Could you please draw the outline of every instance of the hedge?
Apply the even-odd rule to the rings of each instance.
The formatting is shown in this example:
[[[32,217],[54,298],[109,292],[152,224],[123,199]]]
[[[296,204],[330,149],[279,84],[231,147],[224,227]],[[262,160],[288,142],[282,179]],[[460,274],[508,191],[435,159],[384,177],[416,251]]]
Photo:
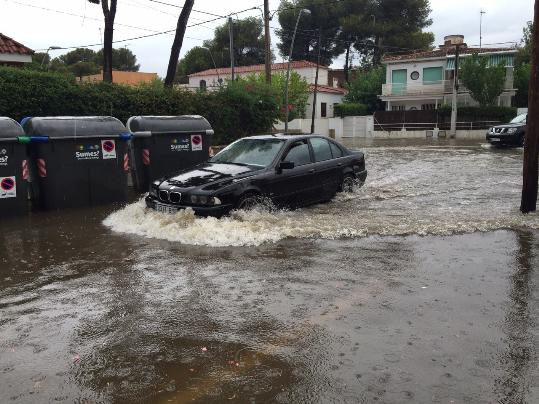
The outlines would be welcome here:
[[[479,107],[465,106],[458,106],[458,119],[459,121],[463,119],[467,121],[493,121],[508,122],[517,116],[517,108],[512,107],[492,106]],[[438,108],[438,115],[443,118],[451,117],[451,106],[447,105],[444,105]]]
[[[167,89],[159,82],[134,87],[103,83],[88,83],[78,84],[72,76],[55,73],[46,73],[14,68],[0,67],[0,116],[8,116],[19,121],[25,116],[82,116],[111,115],[125,123],[129,117],[139,115],[172,115],[197,114],[206,117],[215,131],[214,144],[228,143],[240,137],[268,132],[276,121],[279,114],[278,105],[272,92],[265,84],[251,85],[247,88],[243,83],[232,83],[217,92],[200,92],[194,93],[180,89]]]
[[[347,116],[363,116],[368,115],[368,106],[364,104],[356,103],[341,103],[343,104],[338,104],[334,106],[334,114],[339,117],[343,118]]]

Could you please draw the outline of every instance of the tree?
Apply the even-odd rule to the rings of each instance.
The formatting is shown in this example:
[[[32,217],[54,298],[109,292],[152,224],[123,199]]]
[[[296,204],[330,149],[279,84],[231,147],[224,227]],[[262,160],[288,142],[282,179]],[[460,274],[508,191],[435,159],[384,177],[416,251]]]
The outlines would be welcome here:
[[[192,73],[215,68],[211,57],[213,56],[216,67],[230,67],[229,37],[229,27],[228,22],[215,29],[213,39],[204,41],[203,46],[191,48],[179,62],[176,77],[176,81],[184,83],[187,82],[187,76]],[[245,19],[235,20],[233,24],[235,66],[243,66],[255,64],[263,64],[265,61],[265,52],[262,20],[258,18],[250,17]]]
[[[536,211],[537,205],[538,189],[539,125],[538,117],[539,115],[539,100],[537,88],[539,87],[539,32],[536,28],[531,31],[531,71],[529,92],[528,113],[528,124],[524,147],[523,170],[523,184],[520,210],[524,213],[528,213]],[[539,0],[536,0],[534,8],[534,28],[539,24]]]
[[[463,83],[469,90],[473,99],[477,101],[482,106],[493,105],[498,97],[502,92],[504,88],[506,77],[505,61],[495,66],[489,66],[489,58],[475,54],[469,57],[462,58],[461,63],[461,68],[460,77]]]
[[[194,0],[186,0],[178,19],[175,37],[172,45],[166,77],[164,83],[165,87],[172,87],[175,79],[180,53],[190,14],[194,4]]]
[[[517,107],[528,107],[529,82],[531,71],[531,61],[532,43],[533,25],[530,20],[523,29],[523,37],[517,54],[515,59],[514,86],[517,90],[515,101]]]
[[[87,0],[91,3],[98,4],[101,2],[104,18],[104,41],[103,64],[103,81],[105,82],[112,83],[113,79],[112,74],[112,59],[113,45],[114,23],[117,7],[117,0],[110,0],[110,7],[109,4],[109,0]]]
[[[236,66],[245,66],[257,64],[263,64],[265,61],[265,48],[263,30],[263,21],[259,18],[249,17],[247,18],[233,21],[234,49],[234,61]],[[223,66],[230,65],[229,48],[229,25],[228,20],[224,25],[220,26],[215,29],[214,38],[206,44],[212,51],[217,56],[222,48],[228,50],[222,54],[227,56],[220,61]]]
[[[344,52],[345,46],[343,42],[339,41],[341,8],[336,5],[328,7],[327,0],[282,0],[279,7],[278,18],[282,29],[276,32],[280,40],[277,46],[282,56],[288,57],[297,17],[300,9],[308,9],[311,14],[303,14],[300,19],[292,55],[292,60],[304,60],[315,61],[318,53],[312,51],[317,45],[319,34],[322,36],[320,64],[329,66],[335,58]]]
[[[304,118],[310,92],[308,82],[296,72],[292,71],[289,84],[289,103],[291,107],[289,114],[289,120],[300,118]],[[285,119],[284,93],[286,82],[286,73],[282,72],[272,74],[272,78],[270,87],[274,98],[279,108],[281,122]],[[267,85],[265,75],[261,74],[253,74],[246,78],[238,78],[238,81],[257,86]]]
[[[81,80],[83,76],[85,76],[99,73],[100,69],[95,63],[91,62],[80,61],[67,67],[69,72],[70,72]]]
[[[206,70],[212,68],[213,65],[208,48],[198,47],[191,48],[179,62],[176,75],[176,81],[180,83],[188,83],[188,75],[197,72]]]
[[[113,70],[126,71],[139,71],[140,66],[137,62],[137,57],[132,52],[132,51],[126,48],[121,48],[117,49],[112,49],[112,66]],[[95,59],[95,63],[102,67],[103,67],[103,49],[97,52]]]
[[[374,68],[357,71],[355,77],[347,87],[349,93],[344,98],[344,102],[348,103],[361,104],[366,105],[369,113],[372,113],[380,109],[381,105],[378,95],[382,93],[382,86],[385,82],[386,76],[386,70],[384,66],[380,66]]]

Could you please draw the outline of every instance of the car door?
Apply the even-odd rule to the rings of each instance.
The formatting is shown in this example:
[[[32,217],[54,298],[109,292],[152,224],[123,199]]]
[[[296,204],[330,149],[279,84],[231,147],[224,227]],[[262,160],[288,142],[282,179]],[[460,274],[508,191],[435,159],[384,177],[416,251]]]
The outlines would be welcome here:
[[[294,163],[294,168],[282,170],[277,169],[274,176],[268,180],[268,186],[269,192],[272,198],[276,203],[286,205],[299,206],[307,204],[312,202],[315,194],[314,189],[314,167],[310,147],[307,140],[299,140],[292,143],[285,152],[281,161],[285,161]]]
[[[325,200],[333,196],[337,190],[338,178],[339,176],[337,162],[333,157],[329,141],[323,138],[317,137],[310,138],[310,143],[313,151],[313,155],[315,163],[315,171],[314,175],[315,179],[315,195],[317,200]]]

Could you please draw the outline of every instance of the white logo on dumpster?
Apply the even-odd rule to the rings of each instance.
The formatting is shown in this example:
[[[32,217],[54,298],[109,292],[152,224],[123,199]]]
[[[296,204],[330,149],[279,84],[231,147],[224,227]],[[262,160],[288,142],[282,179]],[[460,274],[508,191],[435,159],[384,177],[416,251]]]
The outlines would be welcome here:
[[[7,166],[8,164],[8,157],[10,157],[6,155],[1,157],[0,158],[0,166]]]
[[[191,147],[192,151],[202,151],[202,139],[201,135],[191,135]]]
[[[173,139],[172,142],[171,147],[171,151],[189,151],[189,139]]]
[[[11,198],[15,198],[16,196],[16,180],[15,176],[11,176],[13,177],[0,177],[0,199]]]
[[[116,159],[117,155],[116,154],[115,140],[102,140],[101,143],[103,155],[103,159]]]

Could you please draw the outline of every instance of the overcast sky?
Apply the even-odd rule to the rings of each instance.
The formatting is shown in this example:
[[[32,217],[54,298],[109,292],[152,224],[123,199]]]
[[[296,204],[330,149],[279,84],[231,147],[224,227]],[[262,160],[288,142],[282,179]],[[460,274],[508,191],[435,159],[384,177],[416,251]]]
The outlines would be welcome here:
[[[91,4],[86,0],[50,0],[46,1],[18,0],[0,0],[0,32],[38,51],[53,46],[69,47],[101,43],[102,12],[100,6]],[[471,45],[479,44],[479,14],[482,8],[486,13],[483,18],[483,44],[489,44],[520,41],[524,24],[533,19],[533,0],[431,0],[433,25],[428,29],[436,34],[436,45],[442,44],[445,34],[463,34],[467,43]],[[119,0],[114,40],[127,39],[175,28],[179,9],[147,0]],[[117,47],[126,46],[136,54],[143,72],[156,72],[161,76],[165,75],[173,36],[169,35],[160,35],[154,37],[129,41],[114,45]],[[262,0],[195,0],[194,10],[222,15],[262,5]],[[188,28],[181,55],[191,48],[201,44],[202,40],[212,38],[214,28],[225,20],[219,20]],[[196,24],[216,18],[199,12],[192,12],[189,24]],[[260,16],[262,11],[252,10],[238,14],[239,18],[250,16]],[[155,0],[180,5],[184,0]],[[270,0],[270,9],[278,8],[279,0]],[[51,56],[55,57],[67,51],[51,51]],[[341,58],[334,62],[334,67],[343,67]],[[272,32],[273,46],[277,40],[276,34]],[[270,25],[277,27],[276,17]]]

